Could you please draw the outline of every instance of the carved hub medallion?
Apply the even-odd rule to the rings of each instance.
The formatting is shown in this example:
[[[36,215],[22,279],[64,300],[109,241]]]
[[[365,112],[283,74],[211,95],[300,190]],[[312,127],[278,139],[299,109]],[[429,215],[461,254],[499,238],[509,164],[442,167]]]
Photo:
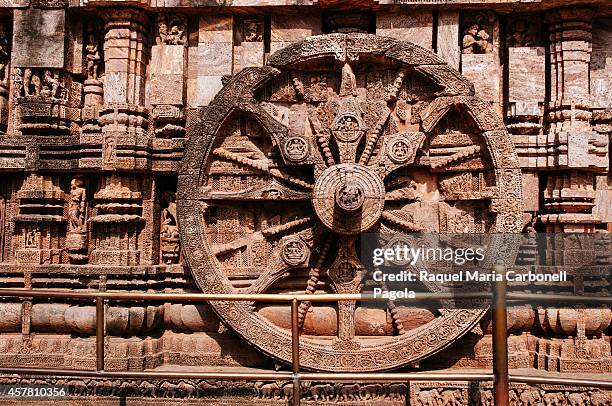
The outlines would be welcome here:
[[[378,175],[366,166],[355,164],[339,164],[328,168],[320,175],[314,185],[312,202],[316,214],[323,224],[328,228],[342,234],[356,234],[370,229],[379,219],[383,211],[385,191],[384,184]]]
[[[371,272],[361,260],[361,245],[367,232],[418,238],[422,234],[520,232],[522,223],[520,170],[513,146],[503,124],[487,103],[475,97],[472,84],[431,52],[410,43],[368,34],[334,34],[312,37],[293,44],[269,57],[268,66],[244,69],[227,83],[210,105],[187,145],[176,197],[181,241],[187,263],[198,286],[206,293],[360,293]],[[299,309],[301,364],[302,368],[335,371],[369,371],[390,369],[414,363],[441,350],[474,327],[486,310],[452,308],[436,311],[405,306],[402,302],[389,301],[381,308],[364,308],[361,302],[343,301],[336,303],[301,302]],[[262,352],[284,362],[291,362],[291,339],[289,307],[274,303],[249,303],[218,301],[210,303],[225,323]],[[382,288],[401,291],[402,285],[389,283]]]

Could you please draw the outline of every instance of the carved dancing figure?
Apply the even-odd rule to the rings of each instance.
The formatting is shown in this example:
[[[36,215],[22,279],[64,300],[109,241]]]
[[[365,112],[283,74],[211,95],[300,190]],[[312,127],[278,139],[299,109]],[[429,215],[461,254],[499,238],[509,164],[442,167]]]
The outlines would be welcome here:
[[[70,204],[69,209],[69,231],[72,232],[80,233],[84,232],[86,204],[86,191],[84,181],[82,178],[74,178],[71,182]]]
[[[31,69],[27,68],[26,68],[23,75],[23,84],[24,96],[30,96],[31,94],[32,77],[33,75]]]
[[[98,41],[96,37],[93,25],[88,28],[88,43],[85,49],[86,53],[87,68],[87,78],[91,80],[98,80],[99,68],[101,57],[99,51]]]

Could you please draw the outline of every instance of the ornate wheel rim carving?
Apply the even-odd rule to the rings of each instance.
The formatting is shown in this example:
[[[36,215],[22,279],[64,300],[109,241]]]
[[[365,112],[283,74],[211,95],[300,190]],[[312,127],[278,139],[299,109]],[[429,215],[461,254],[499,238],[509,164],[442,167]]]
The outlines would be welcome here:
[[[458,175],[454,173],[472,159],[481,160],[482,172],[467,170],[468,178],[489,176],[492,181],[471,194],[481,200],[490,223],[482,222],[487,232],[521,232],[521,188],[518,161],[505,127],[487,103],[474,96],[473,86],[434,54],[413,44],[389,38],[363,34],[335,34],[308,38],[273,54],[266,67],[244,69],[224,87],[206,110],[206,115],[191,124],[195,130],[188,143],[179,179],[177,202],[181,239],[188,265],[199,287],[208,293],[264,292],[285,278],[304,276],[317,283],[319,274],[326,273],[331,291],[355,292],[355,269],[360,268],[355,256],[336,247],[337,260],[331,260],[330,241],[338,238],[350,245],[364,231],[424,229],[428,226],[415,226],[417,214],[407,219],[403,214],[424,203],[412,195],[414,188],[386,190],[388,177],[424,165],[438,176],[437,182],[445,197],[459,208],[467,200],[455,186]],[[439,351],[473,328],[487,309],[451,309],[427,323],[400,334],[368,338],[355,335],[353,321],[355,303],[339,303],[337,337],[301,336],[301,367],[332,371],[369,371],[390,369],[416,362]],[[273,358],[291,362],[291,332],[258,312],[254,303],[214,301],[210,303],[223,320],[250,343]],[[309,212],[285,217],[281,224],[258,224],[245,236],[243,220],[232,223],[242,232],[225,241],[216,218],[219,208],[238,211],[257,203],[266,207],[279,199],[287,207]],[[449,134],[436,134],[447,113],[460,110],[477,130],[479,144],[462,146],[443,157],[432,156],[433,143]],[[266,267],[245,266],[258,272],[247,285],[238,287],[224,258],[256,240],[269,242],[274,261]],[[398,104],[407,102],[405,78],[412,75],[436,89],[421,100],[414,124],[400,130],[389,123],[401,122]],[[380,97],[370,97],[370,89],[363,90],[362,77],[368,66],[384,63],[393,74]],[[319,60],[333,67],[319,75],[338,82],[317,95],[313,90],[322,88],[308,68]],[[230,191],[221,186],[220,176],[231,176],[230,166],[238,178],[244,170],[262,182],[236,186],[236,177]],[[303,132],[278,111],[301,117]],[[399,209],[385,208],[397,201],[413,202]],[[336,213],[342,213],[346,220],[339,231]],[[291,93],[290,102],[276,100],[285,93]],[[367,104],[378,106],[374,119]],[[232,138],[248,140],[237,147]],[[441,201],[447,211],[459,210]],[[305,291],[311,293],[317,288],[311,283]],[[340,178],[333,173],[351,173]],[[312,78],[304,84],[300,78]]]

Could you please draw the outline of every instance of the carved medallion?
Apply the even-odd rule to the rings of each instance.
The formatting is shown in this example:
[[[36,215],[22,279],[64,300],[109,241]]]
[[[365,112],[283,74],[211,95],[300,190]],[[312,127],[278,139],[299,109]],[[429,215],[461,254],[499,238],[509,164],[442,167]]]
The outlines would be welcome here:
[[[333,34],[307,38],[273,54],[265,67],[245,68],[228,82],[207,109],[207,113],[188,141],[177,193],[178,221],[183,251],[196,283],[206,293],[360,293],[368,273],[358,246],[366,233],[441,233],[452,229],[467,233],[496,232],[520,232],[522,215],[520,170],[510,137],[490,106],[474,96],[473,85],[434,54],[410,43],[368,34]],[[379,321],[364,317],[360,302],[343,301],[330,307],[335,317],[313,302],[300,302],[298,322],[314,331],[300,338],[302,368],[332,371],[364,371],[385,370],[412,364],[446,347],[475,326],[487,309],[444,308],[416,327],[403,302],[388,301],[388,310]],[[289,310],[263,303],[255,307],[247,302],[210,302],[225,323],[258,349],[280,361],[291,362],[291,331],[285,325]],[[464,174],[471,187],[459,189],[448,186],[449,177]],[[392,324],[384,328],[372,328],[364,334],[363,323]],[[318,328],[323,320],[337,334]]]

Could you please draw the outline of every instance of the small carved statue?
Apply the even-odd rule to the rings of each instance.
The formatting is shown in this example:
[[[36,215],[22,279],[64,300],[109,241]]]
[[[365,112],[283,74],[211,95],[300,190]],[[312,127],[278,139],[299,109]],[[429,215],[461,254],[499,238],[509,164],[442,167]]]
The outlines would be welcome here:
[[[160,17],[158,21],[158,27],[156,39],[156,45],[186,45],[186,37],[185,33],[186,29],[186,25],[184,19],[180,17],[173,17],[168,21],[166,17]]]
[[[10,60],[10,56],[9,41],[7,37],[6,27],[6,23],[0,23],[0,83],[4,85],[8,84],[9,71],[7,68],[9,64]]]
[[[30,96],[31,94],[32,78],[32,74],[33,76],[31,69],[27,68],[24,72],[23,75],[23,86],[24,96]]]
[[[517,19],[512,26],[510,35],[507,36],[508,40],[508,46],[513,47],[531,47],[537,45],[537,35],[533,28],[538,26],[537,25],[531,26],[528,25],[528,20],[524,19]]]
[[[462,44],[462,54],[485,54],[492,53],[492,45],[489,41],[490,36],[479,24],[475,23],[469,26],[464,32]]]
[[[13,80],[13,90],[15,97],[19,97],[22,96],[22,92],[24,88],[23,77],[23,73],[21,69],[20,68],[16,68],[14,69]]]
[[[175,197],[173,193],[169,192],[165,192],[162,199],[165,206],[161,213],[162,217],[161,233],[163,237],[170,238],[178,238],[179,234],[176,220],[177,216],[176,209]]]
[[[44,81],[44,85],[40,91],[39,90],[39,95],[45,97],[49,97],[58,99],[62,97],[61,92],[62,86],[59,74],[59,72],[52,73],[48,68],[43,74]]]
[[[255,19],[249,19],[244,21],[243,25],[244,39],[245,42],[263,42],[263,29],[261,24]]]
[[[86,60],[87,78],[91,80],[97,80],[99,76],[99,69],[101,58],[99,50],[99,45],[97,37],[95,31],[95,27],[91,21],[88,30],[87,36],[88,38],[88,42],[85,48],[86,54]]]
[[[33,228],[27,231],[25,238],[25,247],[28,248],[36,248],[38,247],[37,242],[37,238],[38,230]]]
[[[86,203],[86,192],[84,180],[81,178],[74,178],[71,182],[70,202],[69,209],[69,232],[81,233],[84,232]]]
[[[161,243],[162,259],[164,263],[169,264],[178,263],[180,249],[179,240],[179,234],[177,222],[177,217],[175,197],[174,193],[167,191],[162,194],[162,206],[164,207],[161,212],[161,227],[160,231],[161,239]]]

